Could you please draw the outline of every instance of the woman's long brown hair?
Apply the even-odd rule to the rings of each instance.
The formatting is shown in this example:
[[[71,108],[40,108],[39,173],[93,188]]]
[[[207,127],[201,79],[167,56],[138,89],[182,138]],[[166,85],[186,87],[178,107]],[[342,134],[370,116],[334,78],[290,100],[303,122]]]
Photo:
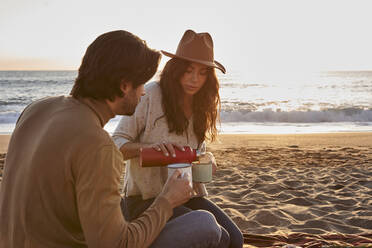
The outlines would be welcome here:
[[[184,74],[191,63],[185,60],[173,58],[168,61],[163,70],[160,77],[160,84],[162,92],[162,104],[169,130],[169,131],[181,135],[186,131],[189,124],[184,112],[182,105],[184,92],[180,83],[180,79]],[[219,83],[214,68],[208,68],[206,81],[202,88],[193,96],[193,103],[192,107],[193,115],[193,124],[194,132],[198,140],[199,145],[206,140],[214,141],[217,136],[217,131],[216,124],[219,119],[220,104],[219,87]]]

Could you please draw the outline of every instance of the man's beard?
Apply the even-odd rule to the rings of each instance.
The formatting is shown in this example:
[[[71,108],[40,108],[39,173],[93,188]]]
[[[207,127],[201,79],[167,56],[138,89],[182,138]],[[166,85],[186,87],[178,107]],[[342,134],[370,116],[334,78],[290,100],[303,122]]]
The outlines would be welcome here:
[[[130,92],[129,94],[124,97],[122,104],[122,113],[119,114],[124,115],[132,116],[135,112],[136,106],[138,105],[139,101],[139,100],[136,95],[135,92]]]

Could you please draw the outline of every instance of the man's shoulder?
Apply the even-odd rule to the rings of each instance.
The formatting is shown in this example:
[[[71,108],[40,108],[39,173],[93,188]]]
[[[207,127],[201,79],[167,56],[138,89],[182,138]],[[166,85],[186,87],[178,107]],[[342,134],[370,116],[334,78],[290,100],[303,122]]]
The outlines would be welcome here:
[[[106,146],[110,146],[113,145],[114,147],[114,144],[109,133],[102,128],[99,128],[94,126],[92,127],[88,127],[83,130],[81,130],[81,134],[79,136],[79,140],[80,138],[81,142],[86,143],[86,145],[92,145],[92,147]]]
[[[117,148],[113,142],[109,133],[101,127],[91,122],[87,121],[84,121],[80,123],[76,123],[76,127],[75,132],[71,130],[67,131],[71,137],[71,133],[79,134],[74,136],[71,141],[73,140],[74,147],[76,147],[77,152],[82,153],[94,154],[99,151],[103,147],[110,147],[113,149]]]
[[[51,111],[55,111],[59,109],[63,109],[72,107],[76,107],[80,104],[77,100],[70,96],[65,96],[61,95],[63,96],[55,96],[42,98],[33,102],[26,107],[25,110],[36,109],[43,109]]]
[[[59,103],[70,97],[64,96],[49,96],[37,100],[28,105],[28,107],[34,107],[42,105],[48,105],[56,103]]]
[[[49,97],[38,100],[31,104],[29,113],[26,114],[33,118],[39,118],[43,123],[47,118],[49,125],[53,125],[53,129],[58,130],[66,136],[78,134],[79,137],[89,137],[90,140],[98,141],[97,139],[108,141],[105,137],[109,135],[103,130],[98,119],[88,106],[87,106],[71,96],[58,96],[56,97]]]
[[[47,97],[39,99],[31,103],[27,106],[25,108],[22,112],[20,117],[19,117],[18,121],[22,119],[23,120],[29,118],[41,118],[39,117],[45,113],[50,114],[50,112],[54,111],[59,108],[61,107],[61,103],[65,101],[69,97],[63,96],[54,96],[52,97]]]

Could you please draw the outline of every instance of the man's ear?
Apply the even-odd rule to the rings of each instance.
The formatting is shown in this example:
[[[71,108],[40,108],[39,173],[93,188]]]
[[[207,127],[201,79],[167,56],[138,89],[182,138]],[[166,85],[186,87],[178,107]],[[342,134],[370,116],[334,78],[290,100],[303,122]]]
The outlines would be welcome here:
[[[128,81],[124,80],[122,80],[120,84],[120,88],[124,95],[126,95],[132,88],[132,83]]]

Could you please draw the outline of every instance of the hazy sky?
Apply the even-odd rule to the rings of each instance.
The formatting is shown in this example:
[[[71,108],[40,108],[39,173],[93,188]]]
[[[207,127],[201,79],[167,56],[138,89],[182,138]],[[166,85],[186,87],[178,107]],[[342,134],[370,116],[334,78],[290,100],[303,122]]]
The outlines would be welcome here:
[[[372,1],[312,0],[306,1],[296,0],[250,1],[194,0],[182,1],[168,0],[164,1],[122,0],[90,1],[68,0],[1,0],[0,7],[0,70],[21,69],[77,69],[87,46],[99,35],[105,32],[118,29],[127,30],[146,40],[150,47],[174,52],[181,37],[185,30],[190,28],[198,32],[208,31],[212,36],[215,44],[215,58],[230,70],[239,70],[249,73],[264,73],[284,71],[349,70],[372,70],[372,34],[371,30],[372,18]],[[162,64],[168,59],[163,57]]]

